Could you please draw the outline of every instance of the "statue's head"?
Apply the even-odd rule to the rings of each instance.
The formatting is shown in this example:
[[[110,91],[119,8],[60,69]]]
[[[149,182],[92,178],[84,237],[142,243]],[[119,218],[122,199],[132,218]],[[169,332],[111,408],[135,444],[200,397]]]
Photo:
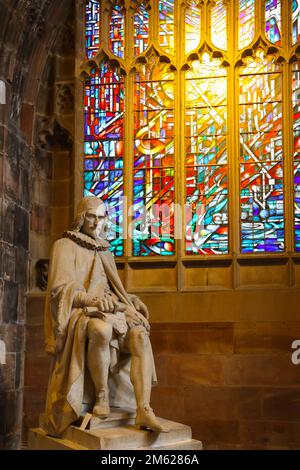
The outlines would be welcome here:
[[[90,236],[95,239],[100,238],[104,238],[105,232],[107,228],[107,213],[105,204],[102,200],[94,196],[87,196],[82,199],[79,203],[77,207],[77,211],[75,219],[71,228],[75,231],[80,231]]]

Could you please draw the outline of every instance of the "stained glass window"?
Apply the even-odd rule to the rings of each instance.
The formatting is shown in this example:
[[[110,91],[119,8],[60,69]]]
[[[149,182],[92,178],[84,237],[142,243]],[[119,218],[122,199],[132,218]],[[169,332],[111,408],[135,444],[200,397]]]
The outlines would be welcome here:
[[[186,74],[185,109],[186,146],[186,254],[223,254],[228,252],[228,182],[227,175],[228,171],[227,162],[227,72],[216,59],[212,60],[205,52],[201,61],[194,62],[191,69]]]
[[[90,59],[97,54],[99,47],[99,33],[100,11],[100,2],[98,1],[90,0],[85,2],[85,42],[86,58]]]
[[[281,45],[281,0],[265,0],[265,19],[266,35],[271,43]]]
[[[134,223],[133,256],[174,255],[174,211],[172,205],[174,201],[174,77],[165,64],[158,64],[154,56],[150,63],[141,67],[135,78],[134,89],[134,162],[133,185]]]
[[[239,38],[238,43],[239,49],[243,48],[250,44],[254,37],[255,19],[255,0],[239,0]]]
[[[199,5],[199,1],[195,0],[189,2],[185,12],[185,53],[188,53],[193,50],[199,45],[200,39],[201,14],[201,10]]]
[[[158,0],[159,20],[159,43],[162,49],[171,54],[175,53],[174,52],[174,41],[175,37],[174,32],[174,0]]]
[[[296,43],[300,41],[300,1],[298,0],[292,0],[292,43],[293,45],[298,44]]]
[[[297,58],[299,40],[300,4],[298,0],[284,3],[278,0],[223,0],[207,1],[141,0],[129,3],[120,0],[105,2],[85,0],[85,71],[89,70],[84,89],[84,194],[94,194],[103,198],[112,214],[109,236],[115,255],[158,258],[181,254],[185,256],[209,256],[230,254],[230,246],[239,247],[242,254],[281,253],[290,249],[290,238],[285,236],[293,222],[295,229],[295,251],[300,252],[300,64]],[[294,140],[293,170],[294,174],[294,203],[293,220],[290,198],[284,201],[284,178],[290,179],[292,170],[289,165],[292,131]],[[180,207],[182,218],[185,222],[181,233],[174,215],[176,205]],[[292,89],[282,92],[282,86],[291,76],[286,74],[291,61]],[[284,118],[283,109],[293,111],[293,129]],[[125,194],[131,212],[124,214],[123,198]],[[178,242],[181,252],[175,250],[175,234],[185,241]],[[124,250],[123,237],[134,234]],[[292,93],[291,107],[282,100]],[[124,215],[130,229],[123,234]],[[283,140],[283,122],[287,122]],[[235,226],[240,228],[238,241]]]
[[[144,4],[141,5],[138,11],[134,16],[134,55],[137,56],[145,51],[149,43],[149,14]]]
[[[125,40],[125,24],[124,11],[120,5],[116,4],[112,9],[111,14],[111,18],[109,28],[109,44],[110,48],[114,55],[118,57],[123,58],[124,56]]]
[[[217,47],[225,50],[227,47],[227,13],[226,2],[223,0],[217,0],[213,6],[211,14],[211,39],[213,44]]]
[[[241,247],[242,253],[266,252],[283,252],[284,246],[283,177],[282,130],[282,76],[281,67],[275,64],[273,60],[268,61],[261,50],[257,54],[255,59],[249,59],[247,65],[240,70],[239,86],[240,128],[240,147],[241,221]]]
[[[110,229],[108,238],[111,242],[112,248],[116,256],[121,256],[123,252],[123,209],[122,205],[123,189],[123,158],[124,152],[123,148],[124,120],[124,81],[117,68],[106,63],[102,63],[100,69],[94,67],[85,81],[84,114],[85,112],[84,127],[85,138],[84,149],[84,194],[100,197],[106,202],[109,211]]]
[[[300,251],[300,62],[293,63],[293,72],[292,88],[293,92],[292,96],[293,116],[293,126],[294,148],[294,213],[295,235],[295,251]]]

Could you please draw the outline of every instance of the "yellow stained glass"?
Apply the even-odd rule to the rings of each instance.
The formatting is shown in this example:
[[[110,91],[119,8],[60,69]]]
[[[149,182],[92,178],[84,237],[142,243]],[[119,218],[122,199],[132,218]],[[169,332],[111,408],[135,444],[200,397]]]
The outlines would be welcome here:
[[[227,47],[227,9],[224,0],[218,0],[215,4],[212,9],[211,16],[211,39],[213,44],[217,47],[226,51]]]
[[[174,43],[175,39],[174,32],[174,0],[159,0],[158,4],[159,20],[159,43],[162,48],[167,52],[174,55]]]
[[[227,73],[225,68],[221,67],[219,59],[211,59],[206,52],[202,57],[202,61],[194,61],[190,70],[186,72],[185,103],[185,147],[186,151],[185,164],[185,203],[189,209],[185,214],[185,227],[186,255],[197,254],[228,254],[228,192],[227,137]]]
[[[188,53],[195,49],[199,44],[201,36],[200,32],[201,20],[201,12],[199,4],[199,1],[190,1],[185,13],[185,53]]]
[[[253,39],[254,35],[255,23],[255,0],[239,0],[239,33],[238,46],[240,50],[250,44]]]

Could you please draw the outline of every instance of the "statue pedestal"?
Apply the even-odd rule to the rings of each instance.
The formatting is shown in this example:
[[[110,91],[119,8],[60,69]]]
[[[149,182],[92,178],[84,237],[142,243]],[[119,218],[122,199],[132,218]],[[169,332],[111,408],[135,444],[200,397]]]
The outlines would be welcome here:
[[[84,429],[79,426],[81,425],[85,426],[84,417],[81,424],[70,426],[65,432],[61,438],[56,438],[49,436],[40,428],[31,429],[29,437],[29,449],[34,450],[152,450],[202,450],[202,442],[192,439],[191,429],[189,426],[159,418],[158,419],[171,430],[167,433],[159,433],[137,429],[134,425],[135,412],[128,410],[117,409],[112,411],[109,417],[105,420],[92,417],[88,424],[89,428]]]

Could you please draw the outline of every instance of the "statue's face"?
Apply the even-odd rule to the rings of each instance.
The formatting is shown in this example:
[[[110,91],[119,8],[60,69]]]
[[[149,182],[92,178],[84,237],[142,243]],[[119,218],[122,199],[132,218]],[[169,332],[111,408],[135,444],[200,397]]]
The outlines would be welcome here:
[[[95,239],[101,237],[101,236],[106,219],[106,209],[103,203],[96,209],[92,208],[87,211],[85,215],[84,222],[82,228],[82,232],[90,236]]]

